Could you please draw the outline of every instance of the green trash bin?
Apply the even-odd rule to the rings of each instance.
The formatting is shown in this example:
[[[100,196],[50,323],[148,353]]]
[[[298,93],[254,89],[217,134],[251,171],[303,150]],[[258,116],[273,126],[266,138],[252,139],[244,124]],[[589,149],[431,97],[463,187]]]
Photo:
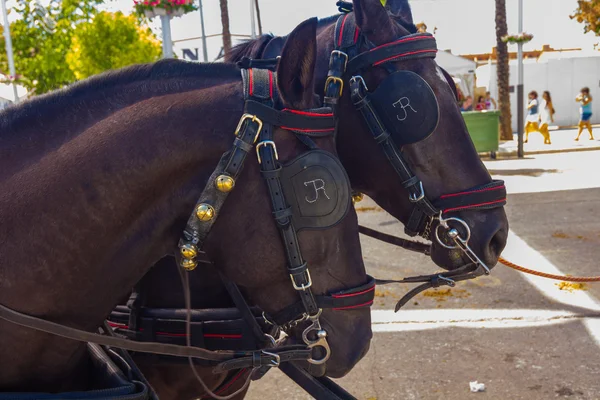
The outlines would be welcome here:
[[[477,151],[481,153],[486,152],[490,152],[492,158],[496,158],[496,153],[499,148],[499,123],[500,111],[475,111],[471,112],[462,112],[468,131]]]

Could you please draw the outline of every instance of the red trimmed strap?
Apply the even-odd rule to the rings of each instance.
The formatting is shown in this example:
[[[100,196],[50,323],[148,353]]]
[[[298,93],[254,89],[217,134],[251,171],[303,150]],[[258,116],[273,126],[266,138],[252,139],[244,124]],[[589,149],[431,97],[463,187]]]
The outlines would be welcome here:
[[[432,204],[444,213],[467,210],[488,209],[503,207],[506,203],[507,191],[503,180],[495,180],[490,183],[485,185],[476,187],[462,192],[443,195]]]
[[[375,294],[376,284],[375,279],[367,275],[368,281],[366,284],[353,288],[337,292],[330,295],[319,295],[314,297],[319,308],[323,309],[342,310],[347,310],[365,307],[370,307],[373,303]],[[275,315],[273,319],[276,323],[281,325],[298,317],[304,312],[304,308],[303,303],[299,302],[286,308]]]
[[[212,334],[205,333],[202,335],[206,338],[221,339],[242,339],[242,334]],[[185,337],[188,335],[184,333],[162,332],[159,331],[154,333],[158,336],[173,337]],[[124,324],[114,323],[116,322],[107,321],[109,325],[114,328],[129,330],[129,326]],[[141,327],[137,332],[142,332],[145,330]]]
[[[419,34],[402,38],[396,41],[379,46],[357,56],[348,61],[346,75],[354,75],[367,68],[387,62],[395,60],[399,60],[427,58],[435,58],[437,51],[437,47],[435,39],[431,35],[425,34]]]

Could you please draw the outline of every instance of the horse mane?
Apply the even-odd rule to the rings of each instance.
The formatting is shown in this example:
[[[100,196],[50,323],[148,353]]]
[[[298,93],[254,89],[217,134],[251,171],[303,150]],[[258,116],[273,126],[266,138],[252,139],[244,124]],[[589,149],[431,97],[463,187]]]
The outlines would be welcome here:
[[[229,53],[225,55],[223,59],[225,63],[234,63],[240,60],[244,57],[254,58],[258,55],[262,54],[263,51],[266,46],[275,36],[269,33],[270,34],[264,34],[255,39],[251,39],[245,40],[238,44],[233,47],[232,48]]]
[[[105,72],[75,83],[61,89],[35,97],[7,108],[0,112],[0,138],[24,124],[30,125],[36,121],[41,126],[43,120],[55,118],[58,113],[68,109],[70,114],[76,113],[80,110],[85,114],[90,114],[86,109],[97,109],[103,106],[110,109],[118,109],[131,104],[133,95],[139,98],[154,94],[167,94],[194,88],[203,88],[212,86],[217,83],[214,78],[236,79],[240,77],[239,70],[235,65],[220,63],[195,63],[172,59],[164,59],[153,63],[135,65],[112,71]],[[113,92],[120,87],[138,83],[138,90],[120,94]]]

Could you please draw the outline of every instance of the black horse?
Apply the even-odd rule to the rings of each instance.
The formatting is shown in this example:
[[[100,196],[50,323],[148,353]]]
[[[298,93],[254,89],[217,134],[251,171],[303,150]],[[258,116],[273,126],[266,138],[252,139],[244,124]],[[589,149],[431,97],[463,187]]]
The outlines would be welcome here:
[[[0,212],[2,227],[0,234],[0,304],[18,312],[87,331],[94,331],[128,292],[159,259],[174,252],[189,215],[222,154],[234,143],[247,151],[251,144],[241,144],[254,121],[247,118],[236,139],[233,134],[243,110],[243,87],[238,67],[224,64],[201,65],[172,61],[162,61],[96,77],[58,92],[32,99],[4,112],[0,124],[1,183]],[[356,215],[350,204],[349,184],[338,195],[343,209],[338,223],[324,230],[305,230],[298,233],[298,246],[311,274],[301,269],[286,271],[290,256],[288,243],[282,244],[279,231],[285,228],[285,213],[273,213],[271,201],[281,193],[267,190],[253,149],[229,199],[225,202],[212,229],[202,248],[223,275],[240,287],[247,299],[271,316],[299,301],[298,294],[310,305],[309,291],[318,296],[364,285],[368,281],[362,261]],[[0,320],[0,390],[6,392],[50,392],[83,390],[92,386],[93,378],[85,344],[44,333]],[[325,367],[341,375],[367,351],[371,336],[369,304],[342,312],[324,311],[320,321],[332,348]],[[284,50],[286,61],[278,68],[279,76],[312,77],[316,50],[315,37],[316,20],[298,27],[299,37],[312,37],[313,47],[302,53]],[[288,120],[293,121],[306,110],[317,106],[310,82],[302,81],[302,85],[278,85],[278,92]],[[273,127],[271,145],[261,141],[263,152],[273,151],[283,165],[308,149],[289,131],[298,127]],[[335,153],[332,136],[311,139],[319,149]],[[249,362],[280,362],[268,353],[251,353],[261,356]],[[302,327],[290,331],[290,340],[301,341]],[[198,208],[194,217],[198,223],[210,220]],[[296,350],[291,356],[301,357],[305,350]],[[300,43],[292,43],[290,49],[297,49]],[[266,121],[260,136],[267,133]],[[293,237],[283,235],[291,244]],[[268,161],[263,153],[262,166]]]

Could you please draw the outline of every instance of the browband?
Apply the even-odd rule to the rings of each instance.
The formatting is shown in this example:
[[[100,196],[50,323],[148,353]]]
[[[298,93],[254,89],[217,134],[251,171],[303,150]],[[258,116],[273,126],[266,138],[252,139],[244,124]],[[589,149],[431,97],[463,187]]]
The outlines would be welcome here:
[[[420,33],[418,34],[410,35],[391,43],[382,45],[374,48],[351,59],[348,63],[346,71],[346,76],[353,76],[359,71],[372,66],[377,66],[387,62],[410,59],[429,58],[434,58],[437,52],[437,47],[436,42],[432,35]]]

